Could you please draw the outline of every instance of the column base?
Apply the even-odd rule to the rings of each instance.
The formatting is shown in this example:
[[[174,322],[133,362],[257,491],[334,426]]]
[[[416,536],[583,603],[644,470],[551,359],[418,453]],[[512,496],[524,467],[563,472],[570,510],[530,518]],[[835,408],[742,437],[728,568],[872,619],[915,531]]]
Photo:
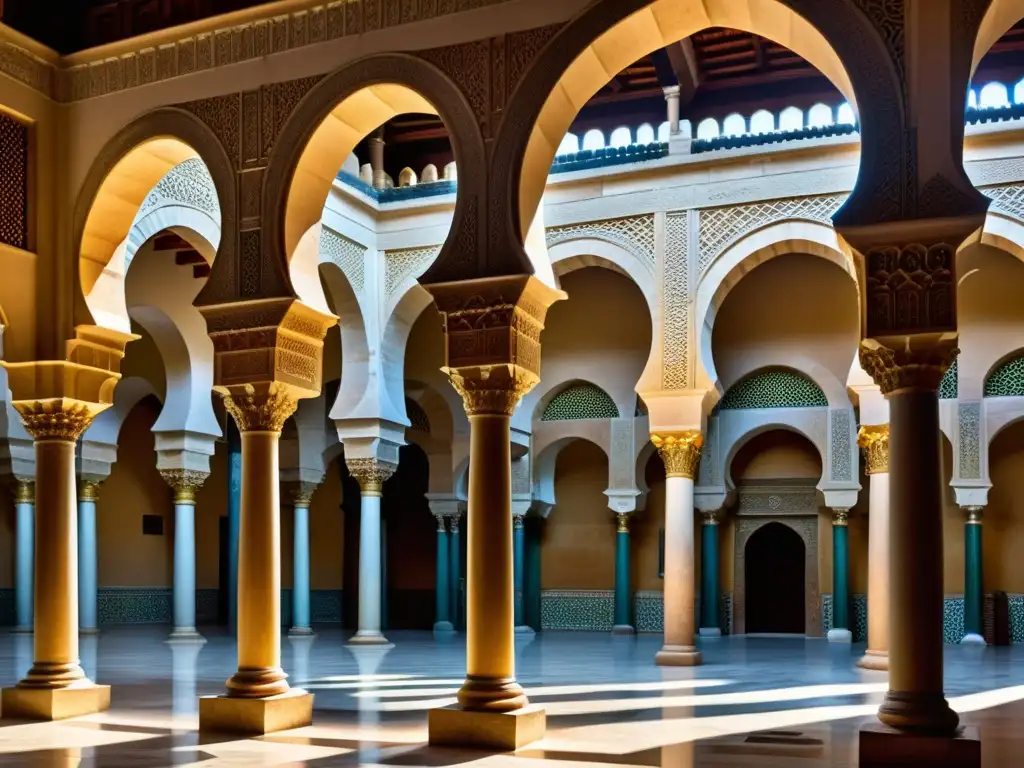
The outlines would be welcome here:
[[[289,637],[311,637],[315,634],[310,627],[302,627],[292,626],[287,633]]]
[[[540,705],[530,705],[513,711],[500,713],[468,710],[456,705],[432,709],[428,713],[428,741],[431,746],[456,746],[501,751],[512,751],[544,737],[546,728],[546,712]]]
[[[205,696],[199,698],[199,729],[201,733],[236,733],[260,735],[312,725],[312,716],[314,695],[301,689],[291,689],[285,693],[265,698],[240,698],[224,696]]]
[[[438,621],[433,626],[433,632],[436,634],[451,634],[455,631],[452,623],[448,621]]]
[[[610,633],[617,636],[622,635],[635,635],[637,630],[631,625],[625,624],[623,625],[614,625]]]
[[[718,638],[722,636],[721,628],[715,627],[705,627],[703,628],[699,628],[698,632],[698,636],[702,638]]]
[[[524,635],[531,636],[535,635],[535,630],[531,627],[527,625],[521,625],[514,628],[514,633],[517,635]]]
[[[968,633],[961,639],[960,643],[967,645],[979,645],[983,646],[987,644],[985,640],[981,635],[974,633]]]
[[[828,642],[833,643],[837,643],[848,644],[852,643],[852,633],[849,629],[834,628],[829,630],[827,637]]]
[[[655,663],[660,666],[697,666],[702,665],[702,654],[693,646],[686,646],[666,645],[655,655]]]
[[[98,685],[88,680],[83,680],[63,688],[39,688],[17,687],[3,688],[0,700],[4,719],[23,719],[53,721],[109,710],[110,704],[110,685]]]
[[[898,691],[888,690],[878,712],[878,718],[883,724],[899,730],[948,736],[953,734],[959,724],[959,717],[950,707],[943,694]]]
[[[395,646],[384,636],[379,632],[367,632],[359,631],[348,640],[348,645],[369,646],[377,646],[383,648],[391,648]]]
[[[857,666],[861,668],[879,671],[888,671],[889,665],[887,651],[878,651],[868,649],[863,657],[857,661]]]
[[[927,766],[931,768],[981,768],[981,745],[977,727],[958,728],[951,736],[936,736],[902,732],[879,723],[869,723],[861,728],[859,734],[859,767],[866,768],[902,766]]]
[[[207,640],[193,627],[188,628],[174,628],[165,642],[170,643],[183,643],[205,644]]]
[[[98,635],[101,631],[96,627],[79,627],[79,635]]]

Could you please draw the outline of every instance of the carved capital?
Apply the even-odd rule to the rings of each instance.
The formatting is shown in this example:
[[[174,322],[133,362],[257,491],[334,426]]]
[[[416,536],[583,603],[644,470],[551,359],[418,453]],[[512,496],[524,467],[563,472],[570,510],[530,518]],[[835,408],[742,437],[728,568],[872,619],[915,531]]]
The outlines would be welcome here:
[[[520,530],[524,528],[524,515],[513,515],[513,528]]]
[[[195,496],[197,491],[209,477],[209,473],[194,470],[180,469],[170,469],[159,471],[162,477],[174,491],[174,504],[179,505],[195,505]]]
[[[438,526],[436,531],[439,533],[446,533],[446,516],[440,513],[436,513],[434,516]]]
[[[617,533],[629,533],[629,513],[616,513],[616,520],[617,528],[616,526]]]
[[[254,384],[236,385],[229,387],[215,387],[216,391],[223,396],[225,407],[242,433],[259,431],[280,433],[286,420],[295,412],[298,404],[298,394],[289,386],[276,382]]]
[[[99,491],[100,481],[95,480],[83,479],[79,485],[79,493],[78,495],[79,501],[93,502],[97,502],[99,498]]]
[[[345,460],[350,474],[359,484],[361,493],[365,495],[381,495],[383,483],[393,475],[397,467],[393,464],[373,458],[358,458]]]
[[[662,435],[652,434],[651,440],[662,458],[666,471],[666,477],[683,477],[691,479],[695,478],[700,458],[700,452],[703,442],[703,436],[699,430],[690,430],[682,432],[668,433]]]
[[[832,523],[834,527],[848,527],[848,522],[849,510],[842,508],[835,508],[832,510],[833,514],[833,519]]]
[[[522,397],[538,383],[539,377],[530,371],[511,365],[494,365],[453,369],[449,368],[443,369],[463,401],[468,416],[490,414],[511,416]]]
[[[15,496],[14,500],[16,504],[34,504],[34,481],[22,478],[17,478],[15,486]]]
[[[721,521],[723,510],[711,510],[703,511],[702,509],[701,514],[703,524],[711,526],[718,525]]]
[[[971,525],[981,525],[983,514],[983,506],[976,506],[975,505],[963,507],[967,515],[966,524]]]
[[[858,434],[858,445],[863,449],[866,465],[867,475],[889,473],[889,424],[881,425],[870,425],[861,427]]]
[[[956,286],[954,263],[955,246],[945,242],[936,242],[929,245],[913,242],[903,245],[878,245],[868,248],[864,253],[865,281],[863,305],[865,338],[887,338],[928,333],[952,332],[956,330]]]
[[[292,503],[293,507],[310,507],[314,495],[320,484],[309,482],[298,482],[293,485],[291,492]]]
[[[874,339],[865,339],[860,343],[859,356],[861,365],[879,387],[882,394],[887,395],[904,390],[930,391],[937,392],[943,376],[960,351],[956,346],[956,334],[937,334],[905,339],[903,344],[893,347],[887,346]]]

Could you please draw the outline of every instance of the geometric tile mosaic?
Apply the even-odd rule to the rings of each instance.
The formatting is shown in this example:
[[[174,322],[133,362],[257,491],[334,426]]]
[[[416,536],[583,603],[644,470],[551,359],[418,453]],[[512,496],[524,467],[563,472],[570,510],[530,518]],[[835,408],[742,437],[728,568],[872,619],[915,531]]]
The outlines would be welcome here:
[[[541,596],[541,627],[546,630],[607,632],[612,629],[614,617],[614,593],[610,590],[543,590]],[[664,631],[664,610],[663,595],[660,590],[635,591],[633,602],[633,618],[634,626],[638,632],[660,633]],[[719,624],[724,634],[730,634],[732,622],[732,597],[730,593],[721,593],[719,607]],[[699,623],[700,609],[699,600],[695,604],[695,628]]]
[[[865,594],[854,594],[851,601],[852,613],[852,624],[850,628],[853,642],[865,642],[867,638],[867,599]],[[822,617],[822,632],[825,636],[832,629],[832,596],[829,592],[821,595],[822,607],[821,613]]]
[[[749,409],[827,407],[828,401],[820,387],[814,382],[795,372],[786,370],[772,370],[758,372],[748,376],[730,388],[719,403],[719,409]]]
[[[541,421],[551,421],[619,418],[619,411],[612,399],[601,387],[585,382],[579,382],[566,387],[547,404],[542,416]]]
[[[984,385],[984,397],[1000,397],[1024,395],[1024,355],[1007,361],[989,375]]]

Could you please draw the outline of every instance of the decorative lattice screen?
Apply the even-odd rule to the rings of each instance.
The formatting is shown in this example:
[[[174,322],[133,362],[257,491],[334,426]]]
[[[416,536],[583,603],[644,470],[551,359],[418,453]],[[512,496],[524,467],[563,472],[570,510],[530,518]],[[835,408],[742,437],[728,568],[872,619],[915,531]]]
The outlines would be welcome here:
[[[595,385],[587,383],[578,383],[569,386],[557,395],[549,402],[542,415],[542,421],[618,418],[619,412],[613,400],[605,391]]]
[[[407,415],[411,423],[411,429],[430,433],[431,426],[429,419],[423,408],[415,401],[407,397],[405,401]]]
[[[743,379],[728,390],[719,405],[719,409],[750,409],[812,407],[828,407],[827,399],[820,387],[812,381],[797,373],[785,370],[773,370],[754,373]]]
[[[958,396],[958,362],[955,358],[953,362],[949,367],[941,380],[939,390],[939,395],[940,399],[956,399]]]
[[[1020,396],[1024,395],[1024,355],[1007,361],[998,367],[988,378],[984,384],[984,397]]]

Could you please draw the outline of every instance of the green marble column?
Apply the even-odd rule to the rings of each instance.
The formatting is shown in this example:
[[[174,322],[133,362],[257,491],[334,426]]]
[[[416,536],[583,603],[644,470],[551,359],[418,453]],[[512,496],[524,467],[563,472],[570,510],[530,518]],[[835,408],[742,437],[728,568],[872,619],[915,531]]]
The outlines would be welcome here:
[[[524,522],[524,514],[513,514],[513,566],[514,588],[514,625],[516,634],[533,634],[534,630],[526,624],[524,608],[525,586],[525,554],[526,542]]]
[[[965,574],[964,635],[961,642],[967,644],[985,644],[983,633],[983,598],[982,545],[982,506],[970,506],[965,508],[968,515],[965,526]]]
[[[721,637],[721,630],[719,618],[719,556],[718,535],[720,510],[702,512],[701,622],[698,634],[702,637]]]
[[[615,558],[614,622],[612,634],[633,634],[635,630],[632,624],[630,569],[630,537],[628,525],[629,513],[616,513],[617,523]]]
[[[524,522],[525,542],[523,588],[524,592],[523,605],[523,614],[525,624],[538,632],[541,631],[541,534],[542,519],[538,516],[532,515],[525,518]]]
[[[451,592],[449,582],[449,560],[448,533],[446,529],[446,517],[440,513],[435,515],[438,525],[436,539],[437,552],[436,561],[436,578],[435,593],[436,597],[435,614],[435,622],[433,628],[434,632],[451,633],[454,628],[450,618],[450,600]]]
[[[833,589],[832,612],[832,626],[827,636],[830,642],[852,642],[852,636],[849,627],[849,597],[848,574],[849,547],[848,542],[848,509],[833,509]]]
[[[462,569],[461,562],[462,546],[460,532],[460,525],[462,516],[462,512],[457,512],[450,520],[450,533],[448,545],[449,563],[449,578],[450,598],[449,607],[452,623],[458,629],[464,628],[464,617],[461,586],[462,582]]]

